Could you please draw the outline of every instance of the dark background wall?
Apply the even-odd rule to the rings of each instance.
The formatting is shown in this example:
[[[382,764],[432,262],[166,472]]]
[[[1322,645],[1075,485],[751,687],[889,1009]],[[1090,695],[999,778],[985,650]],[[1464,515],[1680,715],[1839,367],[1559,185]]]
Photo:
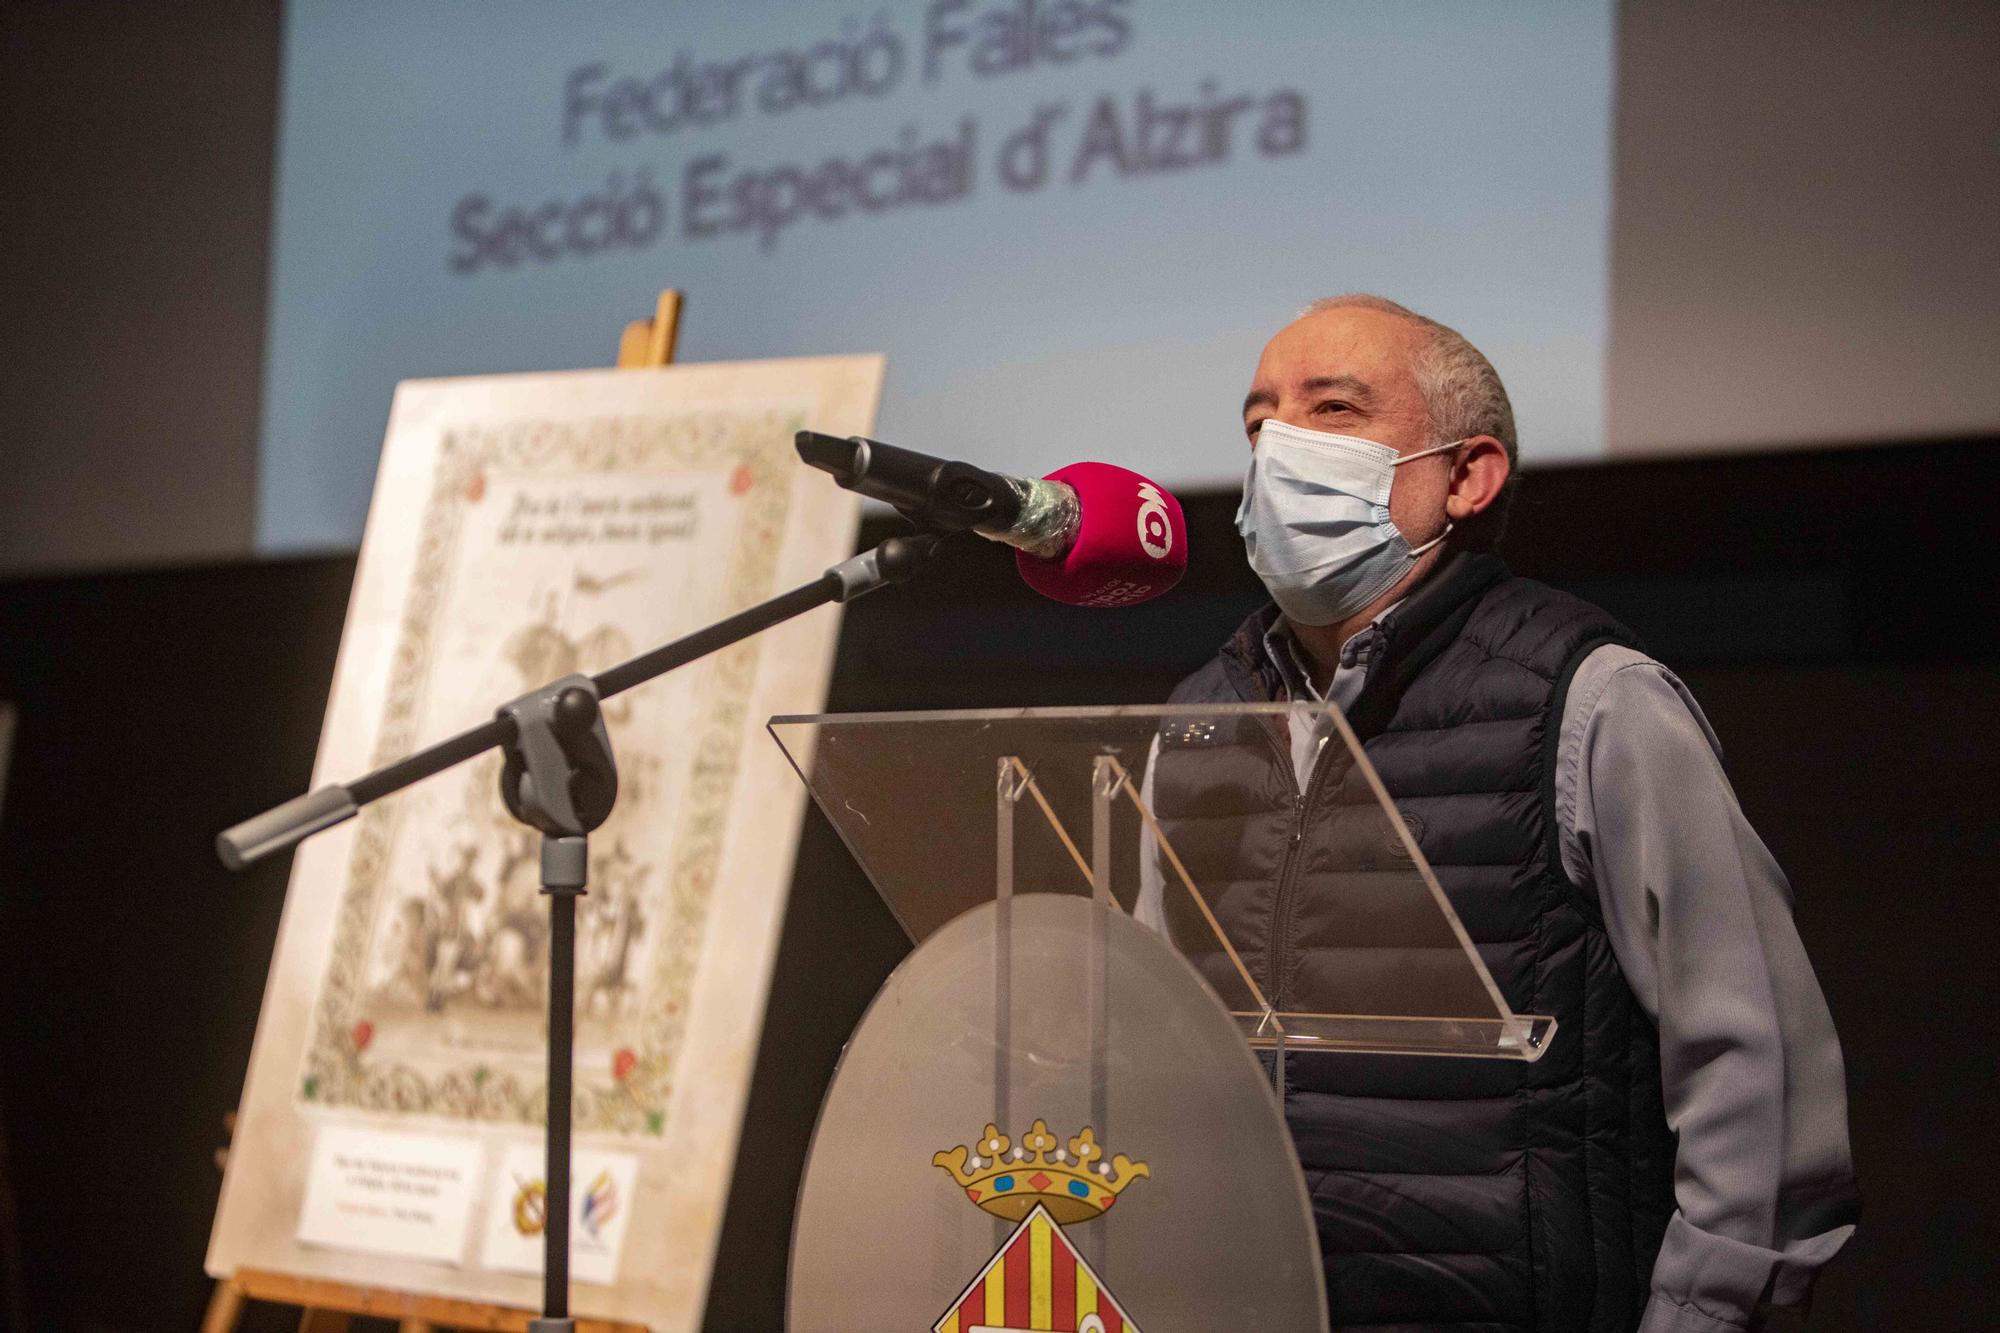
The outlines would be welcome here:
[[[1981,1263],[1994,1242],[1978,1076],[1993,1064],[1979,1024],[1992,995],[1984,849],[1999,831],[1993,702],[2000,671],[1990,593],[1989,437],[1898,444],[1896,402],[1931,392],[1906,324],[1853,335],[1885,307],[1991,365],[1993,248],[1992,8],[1894,7],[1623,3],[1612,367],[1613,431],[1673,451],[1734,420],[1783,455],[1539,470],[1530,475],[1508,550],[1517,567],[1601,600],[1689,678],[1723,740],[1744,804],[1800,890],[1799,920],[1845,1039],[1867,1212],[1857,1244],[1824,1280],[1817,1328],[1974,1328],[1986,1322]],[[207,1293],[199,1268],[218,1181],[212,1158],[240,1085],[281,904],[285,867],[226,877],[207,849],[214,829],[305,786],[352,570],[351,559],[228,564],[248,549],[278,33],[276,5],[209,0],[190,8],[0,0],[0,476],[0,568],[106,572],[0,583],[0,695],[23,709],[0,831],[0,1124],[17,1202],[25,1327],[118,1330],[192,1327]],[[834,687],[834,708],[1156,700],[1257,600],[1219,497],[1190,497],[1197,566],[1172,597],[1122,615],[1070,611],[1024,593],[996,551],[850,613]],[[840,1042],[904,944],[823,823],[808,826],[752,1101],[711,1314],[715,1329],[776,1328],[789,1207],[812,1115]],[[1790,151],[1754,151],[1735,130],[1763,120],[1786,126]],[[1824,407],[1819,418],[1756,414],[1764,400]],[[799,982],[805,953],[847,964]],[[1641,161],[1632,136],[1673,148]]]
[[[5,479],[0,488],[0,571],[120,567],[242,556],[252,542],[258,404],[277,98],[279,18],[274,0],[203,0],[197,5],[126,4],[113,0],[0,0],[0,413]]]
[[[2000,424],[2000,228],[1991,223],[2000,207],[2000,7],[1989,0],[1819,0],[1811,5],[1775,0],[1622,0],[1619,23],[1613,169],[1612,294],[1606,394],[1608,444],[1616,457],[1988,432]]]

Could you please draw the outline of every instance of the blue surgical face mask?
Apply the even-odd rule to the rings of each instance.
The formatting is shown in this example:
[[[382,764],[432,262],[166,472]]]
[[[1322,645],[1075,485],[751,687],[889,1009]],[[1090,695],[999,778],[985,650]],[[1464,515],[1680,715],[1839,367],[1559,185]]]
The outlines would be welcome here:
[[[1356,437],[1316,432],[1266,419],[1252,452],[1237,520],[1250,563],[1288,619],[1307,626],[1333,625],[1359,612],[1396,584],[1425,552],[1449,535],[1451,525],[1429,542],[1413,548],[1390,519],[1389,500],[1396,466],[1458,447],[1464,440],[1401,456],[1388,446]]]

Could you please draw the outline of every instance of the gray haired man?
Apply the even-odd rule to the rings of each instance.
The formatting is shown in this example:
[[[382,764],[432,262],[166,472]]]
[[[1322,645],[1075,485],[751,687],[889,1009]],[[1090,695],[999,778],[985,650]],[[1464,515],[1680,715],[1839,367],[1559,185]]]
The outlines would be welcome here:
[[[1803,1310],[1815,1272],[1846,1242],[1856,1216],[1839,1041],[1793,923],[1789,885],[1739,809],[1706,721],[1684,686],[1602,610],[1511,573],[1493,552],[1514,486],[1516,441],[1509,399],[1488,361],[1457,333],[1381,298],[1349,295],[1315,303],[1265,346],[1243,412],[1252,454],[1239,521],[1249,559],[1274,598],[1172,696],[1177,703],[1323,699],[1343,709],[1511,1007],[1558,1018],[1556,1041],[1538,1063],[1320,1054],[1287,1062],[1286,1110],[1320,1228],[1332,1325],[1339,1328],[1731,1333]],[[1226,849],[1237,879],[1268,872],[1270,891],[1231,894],[1224,925],[1278,1008],[1313,976],[1315,926],[1340,893],[1338,848],[1357,807],[1342,746],[1293,745],[1293,760],[1231,777],[1244,844]],[[1162,826],[1217,814],[1215,789],[1179,791],[1170,764],[1149,776]]]

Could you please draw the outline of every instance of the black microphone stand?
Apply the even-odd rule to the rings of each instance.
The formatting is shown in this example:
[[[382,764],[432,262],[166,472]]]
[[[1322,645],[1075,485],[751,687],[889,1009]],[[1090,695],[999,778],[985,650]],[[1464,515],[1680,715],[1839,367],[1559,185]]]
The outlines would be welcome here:
[[[496,747],[504,752],[501,795],[510,814],[541,833],[542,891],[550,900],[551,926],[549,968],[543,1316],[530,1324],[531,1333],[575,1333],[569,1313],[569,1241],[575,919],[576,899],[587,891],[588,835],[610,816],[618,788],[615,762],[601,713],[601,701],[826,603],[844,603],[912,576],[934,551],[942,538],[924,531],[891,539],[827,570],[819,579],[602,672],[565,677],[501,706],[493,719],[346,783],[324,786],[226,830],[216,838],[218,855],[234,871],[353,817],[361,807]]]

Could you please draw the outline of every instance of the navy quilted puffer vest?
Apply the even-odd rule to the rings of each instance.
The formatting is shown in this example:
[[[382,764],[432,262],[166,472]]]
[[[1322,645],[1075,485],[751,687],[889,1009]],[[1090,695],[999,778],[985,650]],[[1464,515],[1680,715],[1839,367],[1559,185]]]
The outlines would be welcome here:
[[[1631,637],[1604,613],[1563,593],[1510,574],[1495,556],[1459,554],[1440,567],[1393,616],[1349,720],[1512,1009],[1556,1017],[1558,1033],[1539,1062],[1319,1054],[1287,1060],[1286,1114],[1311,1193],[1324,1256],[1332,1327],[1419,1331],[1631,1330],[1638,1323],[1671,1201],[1672,1138],[1663,1120],[1655,1029],[1630,995],[1591,897],[1567,881],[1556,848],[1552,769],[1564,695],[1573,669],[1593,647]],[[1153,795],[1166,832],[1212,900],[1246,963],[1279,1006],[1340,964],[1336,903],[1358,829],[1381,818],[1361,776],[1338,745],[1325,746],[1305,793],[1276,745],[1266,755],[1240,747],[1225,758],[1244,769],[1223,780],[1207,765],[1198,790],[1170,747],[1161,750]],[[1283,694],[1260,646],[1276,610],[1268,607],[1244,625],[1216,659],[1176,688],[1174,703],[1267,701]]]

